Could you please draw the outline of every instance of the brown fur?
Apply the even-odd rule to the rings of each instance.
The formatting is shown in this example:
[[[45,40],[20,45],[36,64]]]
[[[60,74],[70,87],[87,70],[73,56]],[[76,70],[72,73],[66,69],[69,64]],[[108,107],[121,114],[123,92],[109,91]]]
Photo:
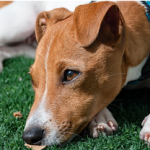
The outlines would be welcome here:
[[[126,75],[120,73],[127,73],[128,66],[136,66],[148,55],[150,48],[150,25],[145,14],[144,8],[135,2],[117,2],[117,4],[110,2],[101,2],[99,3],[94,3],[77,7],[74,13],[72,13],[65,9],[55,9],[57,10],[42,13],[38,16],[36,26],[36,35],[39,42],[36,53],[36,58],[31,70],[31,74],[33,81],[33,87],[35,91],[35,100],[30,113],[31,116],[34,109],[35,110],[40,103],[42,97],[45,90],[46,79],[45,60],[47,50],[50,48],[48,59],[48,71],[47,78],[48,92],[46,106],[47,111],[50,109],[53,113],[53,118],[58,125],[61,133],[61,129],[65,129],[67,131],[78,133],[82,131],[93,117],[101,110],[113,101],[122,88],[126,79]],[[66,84],[62,84],[63,72],[68,68],[80,71],[81,75],[76,80]],[[68,139],[73,135],[65,133],[65,137]],[[43,24],[38,21],[44,18]],[[48,128],[43,126],[48,133]],[[41,25],[45,27],[43,31]],[[110,19],[114,16],[113,20]]]
[[[0,8],[1,8],[13,2],[11,1],[0,1]]]

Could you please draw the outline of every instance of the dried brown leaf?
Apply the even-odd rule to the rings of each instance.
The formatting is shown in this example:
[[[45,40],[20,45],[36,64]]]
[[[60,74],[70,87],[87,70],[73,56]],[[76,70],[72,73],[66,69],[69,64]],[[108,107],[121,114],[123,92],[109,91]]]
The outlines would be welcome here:
[[[22,116],[21,111],[17,111],[19,112],[14,112],[13,115],[15,118],[22,118]]]
[[[28,148],[35,150],[41,150],[45,148],[47,146],[40,146],[34,145],[30,145],[26,143],[25,142],[25,146]]]

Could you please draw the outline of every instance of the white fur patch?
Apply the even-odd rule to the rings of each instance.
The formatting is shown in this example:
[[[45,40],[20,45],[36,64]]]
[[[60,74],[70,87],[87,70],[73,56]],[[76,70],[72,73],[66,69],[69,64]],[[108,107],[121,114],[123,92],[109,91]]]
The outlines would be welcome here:
[[[145,138],[145,134],[149,133],[150,136],[150,115],[149,115],[146,117],[145,118],[142,123],[143,127],[141,131],[140,132],[140,139],[142,140],[149,141],[150,142],[149,140],[150,140],[150,139],[146,139]]]
[[[129,82],[135,80],[137,80],[141,75],[141,73],[142,69],[146,62],[149,56],[149,54],[138,66],[134,67],[129,67],[127,72],[127,76],[124,86]]]
[[[145,12],[147,12],[147,8],[146,5],[144,5],[141,1],[137,1],[137,3],[138,3],[143,6],[144,6],[145,10]]]
[[[26,128],[25,126],[26,129],[29,125],[30,127],[30,124],[33,124],[33,122],[38,125],[40,126],[44,123],[47,122],[48,119],[52,117],[49,116],[51,116],[50,114],[46,112],[45,107],[46,107],[46,103],[47,97],[46,99],[47,91],[47,65],[48,57],[50,49],[50,45],[48,45],[48,48],[47,53],[45,57],[45,67],[46,73],[46,77],[45,81],[46,79],[45,90],[43,96],[41,100],[37,109],[35,110],[34,111],[30,116],[31,117],[27,120],[26,124]],[[50,43],[51,45],[51,42]]]
[[[58,131],[56,123],[54,119],[53,118],[53,114],[50,110],[50,108],[47,112],[46,108],[48,99],[47,94],[47,84],[48,70],[47,65],[48,61],[49,53],[51,46],[51,45],[53,38],[50,42],[49,46],[48,44],[48,49],[45,58],[45,64],[46,76],[45,81],[46,79],[45,90],[43,96],[36,110],[34,110],[30,116],[31,117],[27,120],[25,129],[34,126],[32,127],[36,126],[34,125],[39,126],[44,128],[47,127],[49,128],[46,134],[46,137],[43,139],[42,144],[45,145],[59,144],[62,137],[60,136],[58,139]]]

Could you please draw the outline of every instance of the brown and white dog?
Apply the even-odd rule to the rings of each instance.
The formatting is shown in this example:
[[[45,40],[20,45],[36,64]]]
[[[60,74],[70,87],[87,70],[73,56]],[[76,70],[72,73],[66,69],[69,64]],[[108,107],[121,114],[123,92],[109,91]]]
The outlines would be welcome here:
[[[35,93],[35,100],[28,117],[23,135],[23,139],[29,144],[42,145],[51,145],[64,143],[72,139],[75,135],[79,133],[88,125],[89,131],[91,136],[95,137],[99,136],[98,132],[105,131],[107,135],[117,130],[118,125],[114,118],[106,107],[111,103],[121,90],[129,82],[138,79],[141,75],[141,71],[149,56],[150,50],[150,24],[145,13],[146,9],[142,4],[135,2],[123,2],[101,2],[78,6],[73,13],[66,9],[65,8],[55,9],[51,11],[46,11],[39,14],[36,21],[36,36],[38,44],[35,61],[30,70],[30,72],[32,79],[32,83]],[[150,142],[150,116],[147,116],[142,123],[143,127],[140,133],[140,139]],[[143,86],[149,87],[150,79],[148,79],[134,86],[136,88]]]
[[[27,41],[32,41],[32,36],[34,32],[34,23],[37,16],[39,14],[36,23],[36,37],[39,44],[37,48],[35,62],[31,68],[30,72],[32,79],[32,84],[35,91],[35,101],[32,107],[31,111],[27,120],[23,138],[28,144],[45,145],[60,144],[71,140],[75,135],[79,133],[88,125],[90,135],[93,137],[99,137],[98,132],[104,132],[108,135],[117,130],[118,125],[112,115],[106,107],[113,101],[122,88],[126,86],[128,82],[138,79],[141,75],[142,69],[148,58],[150,50],[150,24],[145,14],[146,9],[142,4],[135,2],[105,2],[93,3],[77,7],[73,13],[66,9],[62,8],[51,11],[47,11],[58,7],[65,7],[74,11],[74,7],[85,2],[60,2],[58,3],[50,1],[45,2],[14,2],[0,9],[0,17],[2,21],[0,25],[0,65],[4,59],[19,55],[25,54],[34,58],[34,52],[35,46],[29,45]],[[143,127],[140,133],[140,139],[150,142],[150,116],[147,116],[142,123]],[[128,88],[132,88],[149,87],[150,80],[148,79]],[[6,4],[0,4],[1,7]],[[3,68],[1,64],[0,71]],[[44,9],[46,12],[41,13]],[[21,44],[13,44],[17,42]]]

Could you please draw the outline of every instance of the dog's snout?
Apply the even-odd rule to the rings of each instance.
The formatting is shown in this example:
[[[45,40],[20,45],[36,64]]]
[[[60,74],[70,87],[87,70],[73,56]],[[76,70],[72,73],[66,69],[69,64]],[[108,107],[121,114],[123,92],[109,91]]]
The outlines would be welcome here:
[[[23,136],[22,137],[25,142],[32,145],[41,145],[41,142],[44,136],[45,132],[45,131],[41,129],[36,127],[36,128],[29,129],[24,131]]]

